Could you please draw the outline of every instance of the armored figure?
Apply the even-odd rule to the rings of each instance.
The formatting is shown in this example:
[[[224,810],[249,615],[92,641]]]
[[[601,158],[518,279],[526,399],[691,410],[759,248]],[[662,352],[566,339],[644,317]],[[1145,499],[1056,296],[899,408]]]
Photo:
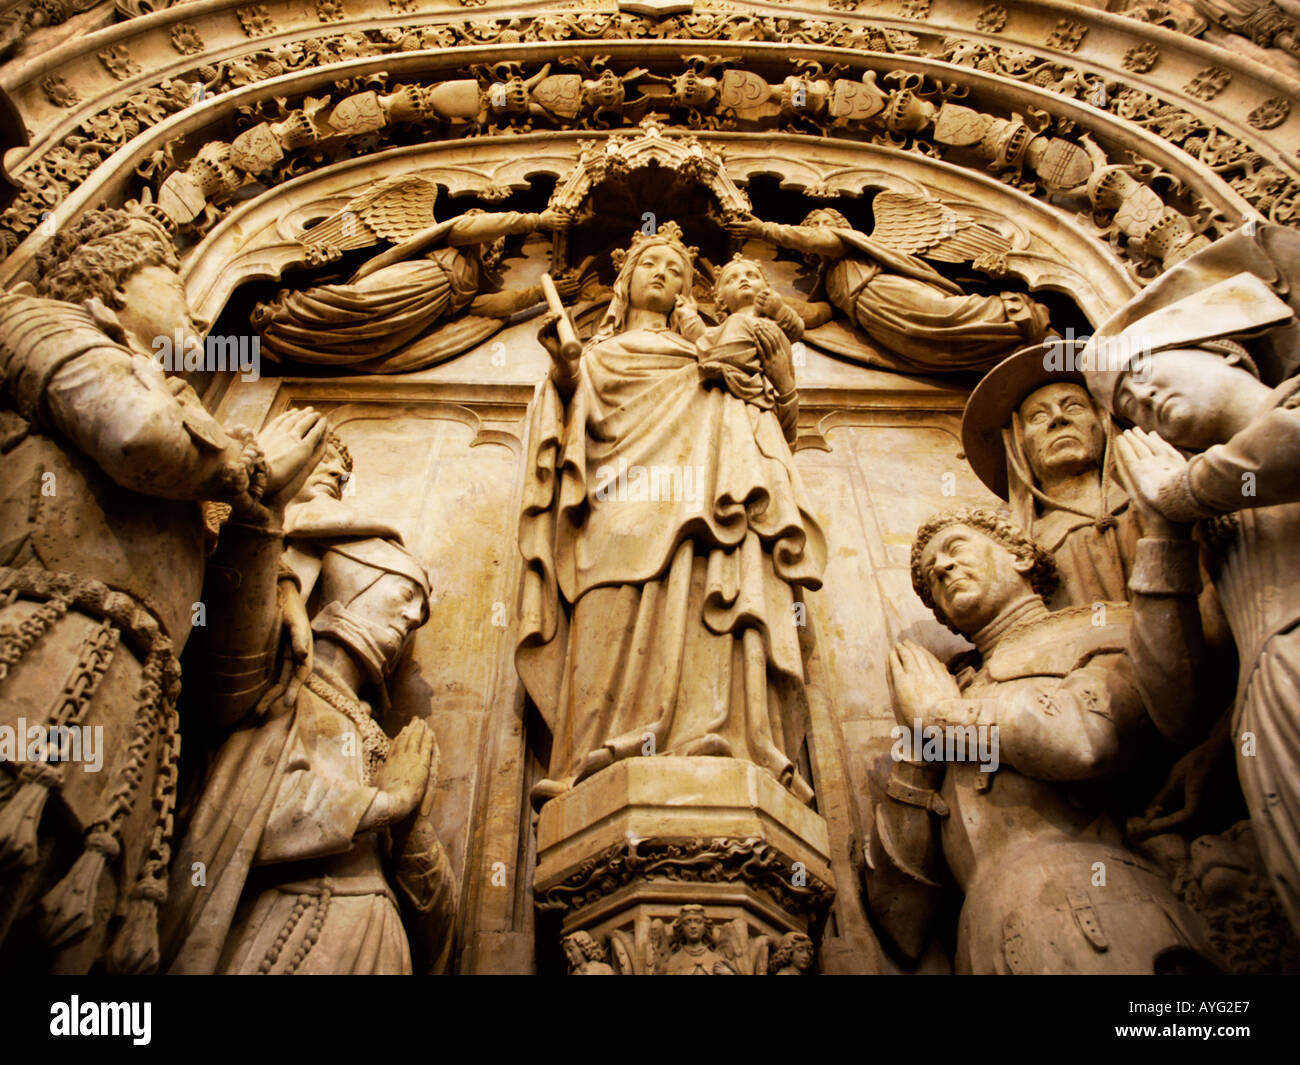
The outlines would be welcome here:
[[[979,658],[955,677],[930,653],[912,642],[899,643],[891,655],[888,674],[900,727],[944,738],[941,748],[916,758],[917,747],[897,746],[885,796],[876,806],[867,880],[870,905],[895,946],[912,959],[920,956],[941,890],[944,865],[964,897],[957,933],[956,970],[971,973],[1080,973],[1157,972],[1214,969],[1213,952],[1160,873],[1127,849],[1090,784],[1139,763],[1152,732],[1126,656],[1127,630],[1119,603],[1111,606],[1106,625],[1094,625],[1091,611],[1075,608],[1049,613],[1043,601],[1056,579],[1052,558],[1004,518],[990,511],[972,508],[938,515],[919,529],[911,555],[913,586],[941,622],[974,642]],[[974,748],[993,756],[976,761]]]
[[[111,210],[90,213],[59,233],[40,259],[39,293],[0,296],[0,450],[0,701],[6,729],[23,719],[61,736],[104,737],[100,773],[68,764],[65,748],[0,765],[0,864],[5,864],[0,939],[45,944],[49,966],[59,971],[144,971],[157,964],[156,912],[165,897],[178,743],[178,656],[200,607],[206,536],[199,501],[223,500],[233,507],[235,521],[261,521],[267,500],[289,491],[317,456],[327,427],[310,409],[274,420],[260,436],[221,429],[181,379],[167,379],[155,359],[155,338],[194,333],[169,234],[143,213]]]

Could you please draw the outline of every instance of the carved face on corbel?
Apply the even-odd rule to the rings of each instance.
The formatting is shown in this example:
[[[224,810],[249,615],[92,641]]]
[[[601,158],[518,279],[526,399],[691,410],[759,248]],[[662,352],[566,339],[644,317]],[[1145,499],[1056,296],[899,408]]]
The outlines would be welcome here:
[[[675,922],[675,928],[683,944],[691,946],[704,942],[708,932],[709,922],[701,907],[688,906],[682,908]]]
[[[1030,393],[1021,403],[1018,410],[1022,423],[1026,458],[1036,481],[1042,486],[1065,476],[1072,476],[1100,466],[1104,443],[1104,429],[1096,408],[1084,386],[1071,382],[1060,382],[1046,385]]]

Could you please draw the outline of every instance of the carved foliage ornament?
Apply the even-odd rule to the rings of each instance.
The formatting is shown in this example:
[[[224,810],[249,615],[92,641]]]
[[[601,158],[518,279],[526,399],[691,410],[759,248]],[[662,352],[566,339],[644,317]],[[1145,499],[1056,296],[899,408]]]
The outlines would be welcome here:
[[[574,874],[538,893],[537,904],[540,910],[572,910],[594,902],[635,880],[657,879],[686,883],[711,883],[740,882],[770,897],[777,906],[790,913],[814,916],[823,914],[834,898],[834,889],[819,879],[793,867],[793,863],[769,843],[756,838],[740,839],[698,839],[652,838],[619,843],[586,860]]]

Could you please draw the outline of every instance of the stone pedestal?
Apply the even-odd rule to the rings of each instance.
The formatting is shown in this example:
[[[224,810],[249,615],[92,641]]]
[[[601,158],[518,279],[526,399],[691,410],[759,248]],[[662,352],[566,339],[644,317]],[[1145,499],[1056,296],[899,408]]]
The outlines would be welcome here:
[[[721,958],[717,972],[766,973],[784,943],[787,955],[802,935],[815,942],[835,892],[826,822],[753,763],[714,757],[646,757],[621,761],[546,804],[538,822],[538,860],[534,880],[536,902],[548,925],[564,939],[571,966],[581,965],[580,952],[623,973],[666,973],[694,966],[694,956],[704,952],[710,968]]]

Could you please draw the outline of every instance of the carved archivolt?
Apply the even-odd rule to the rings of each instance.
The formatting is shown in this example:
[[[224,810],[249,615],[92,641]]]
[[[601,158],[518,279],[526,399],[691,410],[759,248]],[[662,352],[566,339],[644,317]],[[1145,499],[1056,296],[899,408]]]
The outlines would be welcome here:
[[[99,197],[119,202],[140,195],[136,171],[154,188],[174,170],[199,165],[204,185],[242,184],[239,162],[262,162],[270,140],[246,137],[230,156],[208,143],[236,108],[265,115],[272,99],[331,101],[329,137],[306,137],[314,159],[292,158],[291,173],[403,140],[387,130],[393,110],[410,104],[436,137],[468,130],[632,126],[647,112],[698,128],[752,128],[750,94],[768,84],[782,93],[776,123],[784,129],[872,139],[931,154],[954,154],[936,122],[917,128],[902,98],[967,108],[995,123],[978,138],[988,165],[1009,181],[1035,180],[1050,197],[1078,158],[1059,149],[1037,169],[1013,153],[1042,128],[1082,150],[1085,130],[1105,157],[1094,165],[1137,165],[1162,201],[1187,220],[1161,230],[1152,245],[1121,225],[1111,233],[1124,248],[1136,237],[1135,266],[1148,276],[1195,248],[1195,236],[1220,234],[1251,210],[1278,222],[1296,220],[1297,175],[1290,149],[1296,119],[1280,106],[1297,87],[1163,27],[1071,8],[1085,33],[1061,25],[1057,4],[1020,5],[1001,22],[982,5],[934,4],[832,23],[761,5],[659,19],[612,13],[535,14],[468,22],[395,13],[384,29],[349,30],[350,4],[339,4],[339,32],[321,37],[321,25],[337,22],[314,11],[310,26],[276,4],[231,6],[211,0],[204,7],[227,12],[239,46],[177,7],[60,47],[57,76],[21,61],[2,72],[34,139],[8,161],[24,191],[0,219],[0,240],[10,249],[43,223],[56,226]],[[357,78],[374,84],[383,70],[390,92],[379,94],[386,122],[368,129]],[[659,45],[653,38],[725,43],[728,64],[691,60],[681,45]],[[878,121],[856,118],[873,91],[865,86],[844,95],[872,71],[889,102]],[[165,32],[166,62],[138,43],[138,36]],[[420,106],[433,90],[459,96],[450,110]],[[281,151],[311,130],[277,132]],[[464,84],[464,64],[494,62]],[[795,108],[802,84],[815,107]],[[1197,65],[1168,58],[1190,48]],[[1116,34],[1139,35],[1116,53]],[[1177,86],[1158,72],[1180,67]],[[82,70],[73,60],[82,54],[95,65]],[[1148,61],[1151,77],[1133,78]]]

